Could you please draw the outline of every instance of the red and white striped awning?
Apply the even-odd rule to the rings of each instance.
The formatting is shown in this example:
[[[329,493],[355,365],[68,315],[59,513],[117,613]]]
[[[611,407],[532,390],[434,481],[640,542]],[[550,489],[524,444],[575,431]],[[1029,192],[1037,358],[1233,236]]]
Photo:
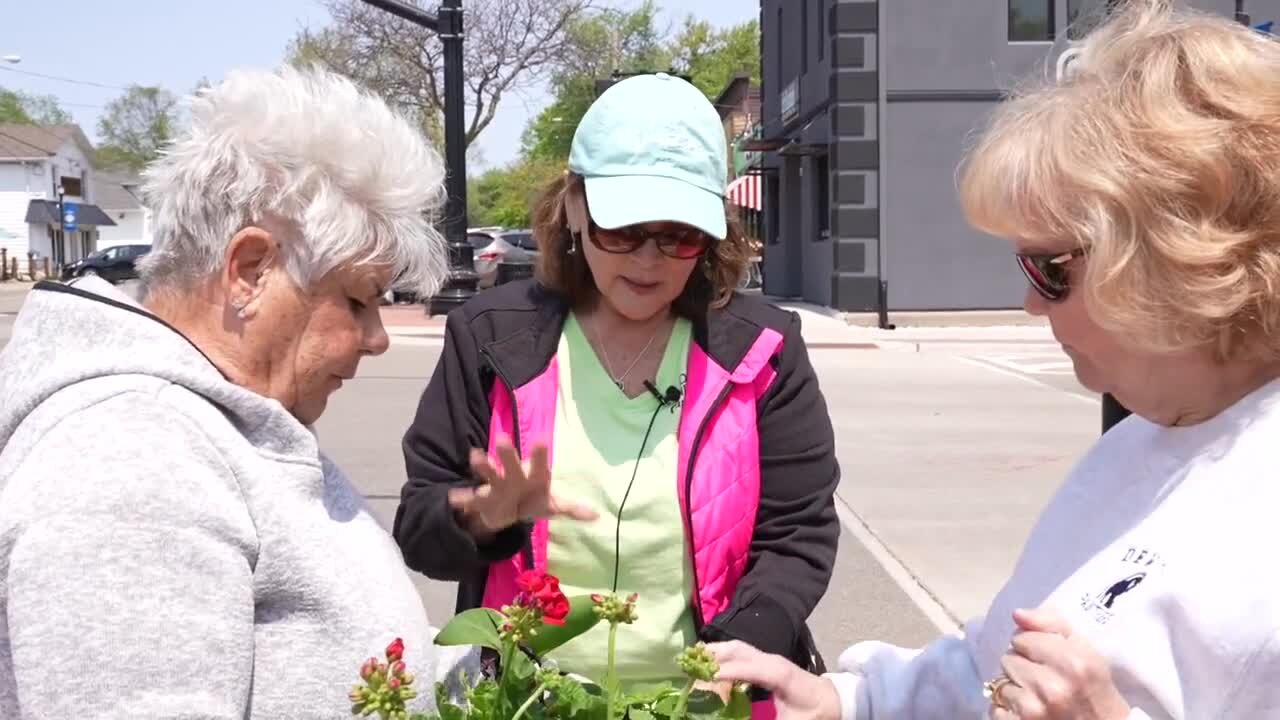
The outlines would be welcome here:
[[[737,178],[730,183],[726,190],[726,197],[729,202],[740,207],[759,212],[762,208],[761,199],[761,176],[757,174],[747,174]]]

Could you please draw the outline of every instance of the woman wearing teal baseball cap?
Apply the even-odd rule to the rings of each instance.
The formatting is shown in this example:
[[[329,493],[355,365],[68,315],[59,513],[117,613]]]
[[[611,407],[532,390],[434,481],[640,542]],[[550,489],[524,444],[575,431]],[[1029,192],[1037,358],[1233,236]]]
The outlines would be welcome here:
[[[700,640],[743,640],[817,671],[823,669],[805,622],[828,586],[840,531],[832,497],[839,477],[830,418],[794,314],[733,292],[753,253],[725,209],[726,141],[717,112],[696,88],[680,78],[660,74],[631,77],[609,88],[588,110],[575,134],[569,168],[536,209],[534,234],[540,250],[537,277],[485,292],[449,316],[443,354],[403,443],[409,477],[393,529],[409,566],[434,578],[460,582],[458,608],[500,607],[514,598],[516,575],[529,567],[552,572],[569,595],[613,590],[640,595],[640,622],[621,628],[618,654],[623,682],[643,684],[676,679],[678,651]],[[562,670],[603,675],[602,626],[554,653]],[[758,716],[767,717],[772,703],[762,703]]]

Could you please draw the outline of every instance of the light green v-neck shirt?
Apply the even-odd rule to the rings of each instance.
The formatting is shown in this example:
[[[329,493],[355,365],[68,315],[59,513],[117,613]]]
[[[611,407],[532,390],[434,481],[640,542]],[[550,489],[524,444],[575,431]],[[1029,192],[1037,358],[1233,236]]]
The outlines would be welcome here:
[[[601,517],[591,524],[557,519],[550,522],[547,565],[568,595],[608,593],[614,582],[615,535],[620,509],[634,470],[635,480],[621,510],[621,551],[618,588],[619,594],[639,593],[637,623],[619,628],[616,666],[621,682],[634,686],[681,678],[675,657],[697,639],[691,608],[692,574],[677,490],[679,408],[662,408],[650,393],[628,399],[609,377],[573,313],[569,315],[561,337],[558,355],[559,389],[553,451],[552,485],[557,495],[572,498],[598,511]],[[563,670],[602,680],[606,668],[608,625],[603,623],[550,654]],[[683,387],[691,338],[690,322],[680,318],[674,326],[655,379],[657,388]],[[654,424],[638,463],[643,438],[651,420]]]

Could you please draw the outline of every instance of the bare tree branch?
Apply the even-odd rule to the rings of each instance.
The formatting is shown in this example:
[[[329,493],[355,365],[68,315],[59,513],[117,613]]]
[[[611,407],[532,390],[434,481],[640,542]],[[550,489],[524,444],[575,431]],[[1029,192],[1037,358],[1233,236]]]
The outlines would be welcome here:
[[[315,63],[346,75],[372,90],[414,119],[433,141],[443,140],[443,56],[441,42],[435,34],[356,0],[325,0],[333,22],[320,30],[305,30],[292,42],[291,61],[298,64]],[[572,21],[591,9],[597,0],[468,0],[465,10],[464,84],[467,89],[467,144],[471,144],[493,120],[505,94],[534,85],[562,66],[568,48],[566,29]]]

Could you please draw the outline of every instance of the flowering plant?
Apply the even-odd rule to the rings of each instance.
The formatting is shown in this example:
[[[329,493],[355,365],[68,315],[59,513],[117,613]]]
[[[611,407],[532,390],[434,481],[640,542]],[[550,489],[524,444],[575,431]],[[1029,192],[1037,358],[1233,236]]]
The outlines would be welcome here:
[[[680,688],[669,683],[639,692],[624,692],[614,670],[618,626],[637,622],[637,594],[624,598],[611,594],[566,598],[555,576],[533,570],[519,576],[517,597],[500,611],[475,609],[456,615],[436,637],[435,644],[448,646],[469,645],[486,647],[499,653],[499,667],[469,687],[460,701],[451,700],[443,682],[436,684],[437,714],[409,713],[405,705],[416,696],[413,676],[404,670],[404,643],[398,638],[387,647],[385,662],[371,657],[360,668],[361,683],[350,692],[353,715],[378,716],[383,720],[648,720],[747,720],[752,713],[746,687],[735,686],[726,702],[715,693],[697,689],[698,684],[714,681],[718,668],[714,659],[702,643],[687,649],[676,659],[687,680]],[[603,621],[609,624],[606,674],[597,681],[561,673],[544,656]]]

